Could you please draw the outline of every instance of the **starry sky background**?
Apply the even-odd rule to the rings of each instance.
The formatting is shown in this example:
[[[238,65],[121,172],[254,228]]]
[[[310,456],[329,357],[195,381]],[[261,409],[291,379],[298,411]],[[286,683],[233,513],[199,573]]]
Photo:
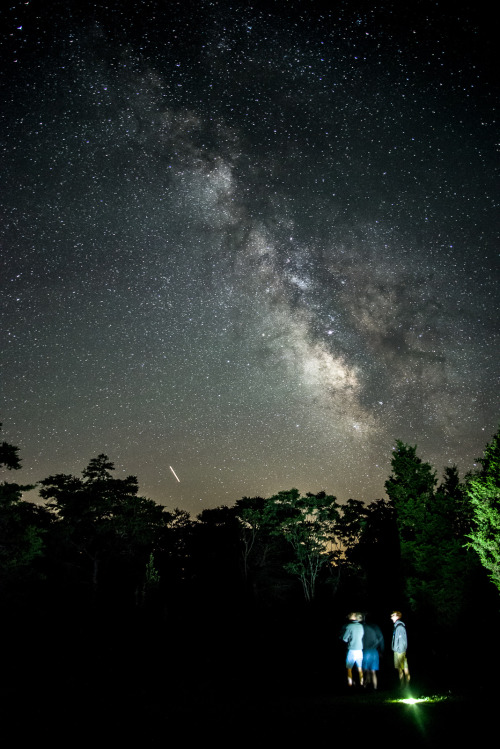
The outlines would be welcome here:
[[[4,478],[29,483],[58,472],[80,474],[91,458],[104,451],[115,464],[117,477],[137,475],[142,496],[194,513],[248,496],[267,496],[289,487],[370,501],[383,496],[395,438],[412,443],[442,476],[444,466],[456,463],[464,475],[496,430],[499,422],[498,343],[498,99],[492,18],[476,3],[412,2],[410,9],[397,2],[106,2],[13,2],[2,18],[0,145],[1,149],[1,438],[19,446],[24,468]]]

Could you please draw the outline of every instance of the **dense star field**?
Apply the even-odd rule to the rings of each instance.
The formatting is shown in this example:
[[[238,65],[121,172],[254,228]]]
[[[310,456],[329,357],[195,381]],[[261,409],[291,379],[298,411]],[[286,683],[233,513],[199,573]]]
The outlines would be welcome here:
[[[191,511],[292,488],[370,501],[383,495],[395,438],[412,443],[438,471],[455,462],[465,474],[498,427],[498,143],[493,28],[479,6],[459,2],[449,11],[439,2],[396,3],[316,2],[13,2],[2,18],[0,137],[2,151],[0,317],[2,438],[19,446],[24,468],[8,478],[31,483],[55,473],[80,473],[92,457],[105,452],[115,464],[117,476],[138,475],[141,495]]]

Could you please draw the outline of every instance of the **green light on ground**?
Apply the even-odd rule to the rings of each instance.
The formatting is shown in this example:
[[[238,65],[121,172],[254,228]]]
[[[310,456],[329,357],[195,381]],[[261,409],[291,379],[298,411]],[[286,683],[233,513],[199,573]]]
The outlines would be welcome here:
[[[430,696],[432,697],[412,698],[414,697],[404,698],[398,699],[388,700],[388,702],[393,703],[413,705],[423,703],[432,703],[441,702],[449,698],[445,696]]]

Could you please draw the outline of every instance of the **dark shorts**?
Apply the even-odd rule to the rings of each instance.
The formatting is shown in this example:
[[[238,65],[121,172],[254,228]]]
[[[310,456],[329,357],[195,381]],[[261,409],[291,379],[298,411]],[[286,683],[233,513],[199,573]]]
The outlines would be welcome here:
[[[372,649],[368,649],[363,651],[363,669],[371,671],[379,671],[379,654],[376,648]]]

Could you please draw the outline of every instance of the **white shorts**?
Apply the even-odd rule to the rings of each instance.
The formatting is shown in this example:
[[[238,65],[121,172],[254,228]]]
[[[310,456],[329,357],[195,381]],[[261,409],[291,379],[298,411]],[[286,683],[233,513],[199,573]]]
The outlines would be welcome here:
[[[363,650],[348,650],[346,660],[346,668],[352,668],[356,664],[359,669],[362,669],[363,654]]]

